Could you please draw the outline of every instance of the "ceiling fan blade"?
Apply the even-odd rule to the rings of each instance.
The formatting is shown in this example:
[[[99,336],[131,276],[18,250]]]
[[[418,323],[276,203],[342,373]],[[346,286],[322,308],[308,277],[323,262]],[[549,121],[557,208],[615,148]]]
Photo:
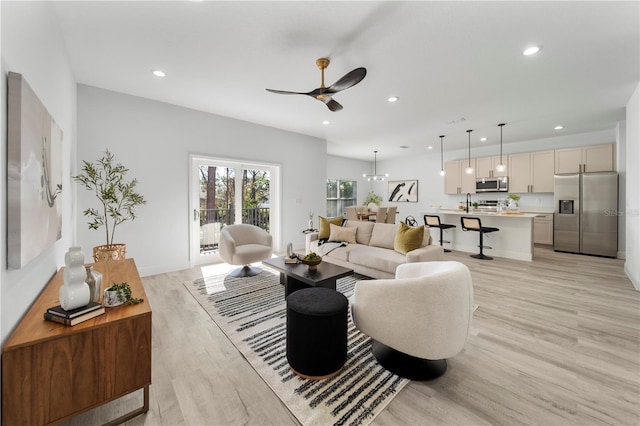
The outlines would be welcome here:
[[[305,95],[309,95],[309,93],[299,92],[295,92],[278,90],[270,89],[266,89],[267,91],[278,94],[288,94],[286,95],[294,94]]]
[[[357,84],[365,78],[367,72],[365,67],[361,67],[353,70],[348,73],[341,78],[336,82],[326,89],[326,92],[331,93],[335,93],[344,90],[353,86]]]
[[[316,98],[319,100],[325,103],[329,109],[333,112],[335,112],[339,111],[343,109],[343,107],[341,104],[334,100],[329,96],[325,96],[321,98]]]

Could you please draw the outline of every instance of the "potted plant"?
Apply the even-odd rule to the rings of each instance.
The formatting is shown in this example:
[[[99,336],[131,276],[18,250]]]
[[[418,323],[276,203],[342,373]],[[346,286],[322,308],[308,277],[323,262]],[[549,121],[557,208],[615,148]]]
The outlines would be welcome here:
[[[96,230],[104,226],[106,239],[104,245],[94,247],[93,252],[94,261],[119,260],[124,259],[126,255],[126,245],[121,243],[114,243],[114,237],[117,226],[126,221],[135,219],[135,207],[146,203],[144,197],[135,191],[137,179],[126,182],[125,178],[129,169],[120,164],[115,162],[113,154],[107,148],[101,158],[97,159],[96,164],[83,160],[82,173],[72,177],[77,182],[81,184],[88,190],[93,191],[100,202],[101,208],[87,208],[82,214],[89,218],[88,228]]]
[[[368,206],[371,203],[375,204],[379,206],[382,200],[380,196],[378,196],[375,192],[371,191],[370,191],[366,197],[363,203],[364,206]]]
[[[121,283],[115,283],[105,290],[104,305],[112,307],[113,306],[117,306],[123,304],[134,305],[143,302],[143,299],[137,298],[132,297],[132,292],[130,286],[126,281]]]
[[[520,199],[520,196],[516,194],[511,194],[508,196],[509,200],[509,204],[508,206],[509,210],[516,210],[518,209],[518,205],[517,201],[521,200]]]

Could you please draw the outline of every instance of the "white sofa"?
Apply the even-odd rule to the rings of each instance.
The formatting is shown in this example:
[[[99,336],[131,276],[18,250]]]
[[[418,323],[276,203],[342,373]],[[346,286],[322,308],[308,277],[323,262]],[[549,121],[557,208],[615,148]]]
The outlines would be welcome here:
[[[353,269],[357,273],[374,278],[394,278],[398,266],[405,263],[436,261],[444,260],[444,250],[441,246],[433,244],[429,228],[425,226],[423,242],[420,248],[410,251],[405,255],[394,250],[394,239],[401,224],[391,224],[374,222],[346,220],[343,227],[356,227],[356,243],[335,249],[323,257],[323,261],[329,262]],[[318,233],[308,233],[306,237],[306,253],[319,251],[318,246]]]

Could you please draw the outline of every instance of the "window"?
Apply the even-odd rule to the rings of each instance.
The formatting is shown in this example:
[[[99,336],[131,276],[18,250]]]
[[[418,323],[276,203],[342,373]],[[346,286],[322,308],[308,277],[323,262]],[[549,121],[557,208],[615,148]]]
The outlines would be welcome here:
[[[327,217],[333,217],[342,216],[347,206],[357,205],[357,181],[334,179],[327,179]]]

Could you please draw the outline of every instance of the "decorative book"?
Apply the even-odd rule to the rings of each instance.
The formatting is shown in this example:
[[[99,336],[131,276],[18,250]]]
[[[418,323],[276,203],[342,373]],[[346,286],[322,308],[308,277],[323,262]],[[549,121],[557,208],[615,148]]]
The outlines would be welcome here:
[[[88,312],[82,315],[71,318],[67,318],[59,316],[54,315],[48,312],[44,312],[44,319],[50,321],[63,324],[69,326],[73,326],[103,314],[105,313],[105,309],[102,305],[99,308]]]
[[[89,304],[72,310],[68,310],[63,309],[60,305],[53,307],[47,309],[47,313],[64,318],[71,319],[99,309],[104,307],[100,303],[94,302],[89,302]]]
[[[284,263],[287,264],[296,264],[298,263],[298,259],[296,256],[295,258],[285,257]]]

